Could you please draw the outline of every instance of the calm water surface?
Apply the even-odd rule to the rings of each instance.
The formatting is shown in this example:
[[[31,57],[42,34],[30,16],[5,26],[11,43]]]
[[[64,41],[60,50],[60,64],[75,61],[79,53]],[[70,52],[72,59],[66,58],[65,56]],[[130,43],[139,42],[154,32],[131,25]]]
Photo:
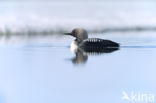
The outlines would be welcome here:
[[[97,37],[101,38],[110,39],[120,43],[121,45],[120,50],[115,51],[111,53],[95,54],[94,55],[90,54],[84,61],[78,64],[74,64],[72,60],[76,56],[69,50],[70,42],[74,39],[71,37],[58,36],[36,37],[1,37],[0,44],[1,44],[0,49],[0,103],[107,103],[128,103],[128,100],[121,100],[123,91],[130,93],[131,91],[145,93],[151,93],[156,95],[156,78],[155,74],[156,70],[156,38],[154,32],[138,32],[126,33],[115,33],[103,35],[91,35],[91,37]]]

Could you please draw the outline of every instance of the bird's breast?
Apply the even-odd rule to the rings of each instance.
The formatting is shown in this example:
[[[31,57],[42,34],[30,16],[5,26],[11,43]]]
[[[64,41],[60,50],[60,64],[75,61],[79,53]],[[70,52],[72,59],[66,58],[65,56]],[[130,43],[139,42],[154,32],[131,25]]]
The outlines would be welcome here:
[[[76,41],[72,41],[71,45],[70,46],[70,50],[73,52],[71,53],[76,53],[78,48],[78,43]]]

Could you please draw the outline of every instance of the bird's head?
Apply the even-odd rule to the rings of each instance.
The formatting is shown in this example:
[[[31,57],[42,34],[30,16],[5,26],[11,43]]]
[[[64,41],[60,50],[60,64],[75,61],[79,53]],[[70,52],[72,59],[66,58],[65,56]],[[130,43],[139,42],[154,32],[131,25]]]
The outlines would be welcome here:
[[[80,42],[88,38],[88,34],[87,31],[81,28],[77,28],[73,29],[71,33],[63,33],[66,35],[70,35],[74,37]]]

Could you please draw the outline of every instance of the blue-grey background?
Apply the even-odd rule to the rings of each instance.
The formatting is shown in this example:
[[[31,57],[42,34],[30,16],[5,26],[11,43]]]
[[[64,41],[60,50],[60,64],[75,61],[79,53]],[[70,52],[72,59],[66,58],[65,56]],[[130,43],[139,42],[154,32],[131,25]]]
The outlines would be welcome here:
[[[156,78],[155,74],[156,70],[155,57],[156,59],[156,2],[153,0],[96,0],[89,1],[79,0],[61,0],[57,1],[49,0],[33,0],[35,1],[27,0],[2,0],[0,3],[0,103],[102,103],[106,102],[113,103],[129,103],[130,101],[121,99],[123,91],[130,93],[131,91],[143,93],[150,93],[156,95]],[[96,37],[106,39],[110,39],[121,44],[120,50],[111,53],[96,55],[89,55],[86,63],[74,65],[70,59],[76,56],[71,52],[69,47],[71,42],[74,38],[62,35],[63,32],[69,32],[76,27],[86,28],[89,33],[89,37]],[[145,101],[140,102],[145,103]]]

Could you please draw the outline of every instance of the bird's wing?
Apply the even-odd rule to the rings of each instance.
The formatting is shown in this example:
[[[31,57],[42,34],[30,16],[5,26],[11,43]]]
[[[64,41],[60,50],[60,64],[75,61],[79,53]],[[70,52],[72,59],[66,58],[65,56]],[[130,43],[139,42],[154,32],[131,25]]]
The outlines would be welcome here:
[[[95,47],[93,46],[98,47],[119,47],[119,44],[110,40],[106,40],[97,38],[90,38],[85,40],[80,44],[83,46],[88,46]]]

